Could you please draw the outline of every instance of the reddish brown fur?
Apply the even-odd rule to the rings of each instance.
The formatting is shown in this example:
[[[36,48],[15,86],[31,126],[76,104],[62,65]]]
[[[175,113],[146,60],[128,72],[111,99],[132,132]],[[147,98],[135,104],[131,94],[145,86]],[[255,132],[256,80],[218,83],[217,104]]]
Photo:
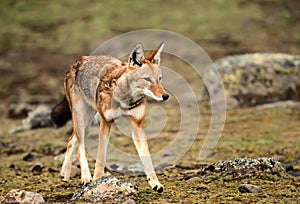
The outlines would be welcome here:
[[[106,56],[86,56],[82,57],[69,67],[65,75],[64,87],[69,106],[73,116],[73,126],[74,130],[67,147],[66,158],[64,162],[61,174],[67,180],[69,180],[71,163],[70,162],[70,156],[73,152],[72,143],[78,142],[80,157],[81,174],[82,182],[86,183],[90,181],[91,177],[85,153],[84,139],[85,133],[85,129],[97,110],[102,117],[99,129],[99,136],[97,158],[94,174],[94,179],[101,177],[104,173],[105,158],[107,143],[111,126],[113,120],[119,117],[119,113],[129,118],[133,133],[133,139],[143,163],[146,173],[149,178],[149,183],[153,189],[162,192],[163,187],[159,182],[154,171],[148,148],[147,138],[142,127],[144,122],[146,101],[144,99],[145,95],[149,96],[158,101],[162,101],[162,97],[166,92],[160,83],[161,72],[159,68],[160,57],[160,53],[163,47],[162,43],[159,48],[151,52],[144,58],[143,52],[134,50],[128,63],[122,62],[114,58]],[[146,79],[150,74],[153,79],[151,83],[144,81],[137,86],[136,81]],[[125,106],[131,103],[135,104],[132,109]],[[135,49],[142,49],[142,45],[137,45]],[[138,54],[143,54],[137,58],[132,58]],[[132,91],[132,85],[134,89],[139,91]],[[77,140],[73,140],[75,135]]]
[[[163,87],[158,85],[150,85],[150,90],[158,97],[162,96],[162,95],[167,93]]]

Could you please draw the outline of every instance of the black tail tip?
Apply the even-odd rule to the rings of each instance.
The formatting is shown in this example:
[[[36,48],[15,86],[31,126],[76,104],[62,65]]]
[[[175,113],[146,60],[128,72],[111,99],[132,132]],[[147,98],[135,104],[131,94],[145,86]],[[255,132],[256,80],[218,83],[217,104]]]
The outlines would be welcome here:
[[[72,117],[71,113],[66,96],[59,102],[59,103],[52,108],[50,116],[52,121],[57,128],[60,127],[64,126]]]

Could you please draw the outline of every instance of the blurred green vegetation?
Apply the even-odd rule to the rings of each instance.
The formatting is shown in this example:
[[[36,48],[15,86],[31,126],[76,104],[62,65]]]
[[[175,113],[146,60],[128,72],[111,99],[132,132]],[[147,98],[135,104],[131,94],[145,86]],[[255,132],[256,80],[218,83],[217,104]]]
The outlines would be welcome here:
[[[129,1],[105,0],[101,1],[57,0],[52,1],[42,0],[22,1],[2,0],[0,8],[0,20],[1,31],[0,40],[1,54],[13,50],[20,50],[24,51],[41,50],[51,53],[76,54],[83,53],[88,54],[101,42],[113,36],[129,31],[145,28],[153,28],[169,30],[183,34],[195,41],[217,57],[228,53],[220,53],[222,49],[229,50],[228,54],[233,53],[252,51],[281,51],[295,53],[299,52],[299,34],[300,28],[294,23],[294,12],[286,8],[283,0],[266,0],[264,4],[259,1],[248,2],[240,0],[213,0],[209,1],[199,0],[180,1],[176,0],[161,1],[157,0],[141,1]]]
[[[162,1],[156,0],[142,1],[92,0],[88,1],[70,0],[2,0],[0,4],[0,69],[1,73],[0,88],[0,112],[5,112],[6,104],[23,102],[28,103],[54,103],[61,98],[63,91],[63,74],[67,67],[82,55],[88,55],[103,42],[125,32],[141,29],[151,28],[168,30],[182,34],[191,39],[201,46],[213,60],[227,55],[254,52],[283,52],[295,54],[299,54],[300,48],[300,34],[299,19],[300,1],[288,0],[255,0],[251,1],[239,0],[191,0],[187,1],[171,0]],[[175,64],[179,68],[183,65]],[[170,59],[164,58],[165,62]]]

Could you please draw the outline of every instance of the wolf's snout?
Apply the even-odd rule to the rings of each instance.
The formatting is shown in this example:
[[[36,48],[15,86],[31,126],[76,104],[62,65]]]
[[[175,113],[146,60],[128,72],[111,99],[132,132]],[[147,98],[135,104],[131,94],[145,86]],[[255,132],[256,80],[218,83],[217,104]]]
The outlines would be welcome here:
[[[162,97],[164,101],[168,99],[169,97],[169,95],[167,94],[163,94]]]

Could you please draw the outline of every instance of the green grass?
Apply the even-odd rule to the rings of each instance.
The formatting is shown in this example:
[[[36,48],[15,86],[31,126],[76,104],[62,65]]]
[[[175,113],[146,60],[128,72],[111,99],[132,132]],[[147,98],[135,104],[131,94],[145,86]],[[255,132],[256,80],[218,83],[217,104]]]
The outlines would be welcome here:
[[[165,29],[180,33],[207,47],[206,43],[216,40],[221,33],[232,35],[242,42],[247,39],[246,45],[251,47],[255,50],[264,50],[263,46],[267,44],[266,40],[269,40],[269,34],[273,34],[274,38],[279,37],[289,39],[280,34],[281,29],[285,28],[290,24],[291,14],[287,11],[283,11],[278,22],[277,21],[267,28],[265,28],[256,22],[262,21],[265,17],[257,5],[251,4],[244,6],[240,6],[239,1],[235,0],[229,1],[221,0],[203,1],[205,0],[175,1],[176,0],[164,1],[155,0],[147,1],[98,1],[93,1],[87,2],[81,1],[63,0],[59,1],[16,1],[13,3],[10,1],[2,1],[0,8],[1,18],[0,26],[2,35],[0,39],[1,47],[6,47],[17,50],[21,48],[34,49],[42,49],[53,53],[76,54],[82,52],[86,54],[90,52],[96,47],[98,43],[112,36],[137,29],[150,28]],[[299,29],[293,28],[291,32],[297,34]],[[292,43],[289,49],[294,50]]]
[[[238,179],[231,176],[211,174],[199,175],[199,182],[187,182],[184,178],[194,172],[200,171],[197,165],[205,163],[209,164],[223,160],[229,160],[239,157],[245,158],[270,157],[276,156],[281,157],[284,163],[294,165],[295,169],[299,169],[300,165],[299,160],[300,151],[299,135],[300,131],[299,124],[299,108],[283,108],[258,110],[254,108],[234,110],[228,112],[228,118],[221,138],[213,152],[207,159],[199,161],[197,157],[202,144],[205,128],[210,121],[209,117],[203,118],[199,135],[193,146],[177,165],[190,167],[188,170],[177,168],[162,171],[158,171],[158,177],[166,188],[162,195],[152,191],[145,177],[116,175],[116,177],[136,181],[140,192],[139,198],[141,203],[147,202],[170,203],[228,203],[232,202],[239,203],[250,203],[254,202],[271,203],[283,202],[292,203],[297,200],[299,181],[299,177],[292,177],[287,174],[275,175],[268,174],[262,177],[247,177]],[[48,172],[49,168],[60,170],[61,166],[61,161],[55,161],[53,153],[45,154],[49,147],[60,150],[67,145],[66,129],[55,130],[48,128],[24,132],[13,135],[7,135],[7,130],[18,122],[11,120],[3,120],[3,127],[0,131],[3,143],[0,152],[1,156],[0,169],[1,175],[0,184],[0,196],[14,188],[19,188],[41,193],[48,202],[64,203],[69,201],[73,193],[81,187],[79,175],[68,183],[62,181],[58,172]],[[246,194],[239,193],[238,186],[243,183],[248,183],[260,186],[264,190],[257,194],[246,193]],[[35,151],[44,154],[32,162],[25,162],[21,158],[31,151]],[[45,166],[42,175],[33,175],[30,170],[34,164],[40,162]],[[165,140],[158,139],[155,144],[150,144],[150,148],[164,148]],[[118,147],[126,149],[128,145],[127,140],[118,140]],[[168,127],[165,132],[171,136],[176,133],[169,132]],[[11,163],[15,164],[15,169],[9,169]],[[13,148],[19,152],[11,152],[9,146]],[[92,172],[94,165],[91,161],[90,165]],[[133,145],[130,150],[134,151]]]

